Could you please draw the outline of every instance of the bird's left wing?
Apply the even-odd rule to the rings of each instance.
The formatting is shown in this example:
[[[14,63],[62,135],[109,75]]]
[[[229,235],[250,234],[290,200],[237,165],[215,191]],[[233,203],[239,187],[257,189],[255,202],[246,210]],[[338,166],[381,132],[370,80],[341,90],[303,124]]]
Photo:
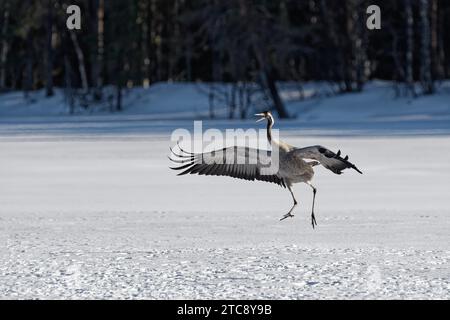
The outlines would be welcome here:
[[[341,157],[341,153],[340,149],[337,153],[335,153],[324,147],[320,145],[297,149],[296,148],[293,152],[295,156],[304,159],[311,159],[319,161],[324,167],[328,169],[337,174],[341,174],[343,169],[351,168],[362,174],[362,172],[352,163],[348,161],[349,157],[347,155],[343,158]]]
[[[193,174],[219,176],[226,176],[253,181],[256,180],[275,183],[283,187],[286,186],[283,178],[278,175],[278,167],[272,166],[271,151],[245,147],[240,147],[236,146],[215,150],[211,152],[197,153],[188,152],[179,147],[179,152],[177,153],[171,147],[172,157],[176,155],[177,159],[169,158],[171,161],[180,165],[170,169],[177,170],[184,170],[177,175]]]

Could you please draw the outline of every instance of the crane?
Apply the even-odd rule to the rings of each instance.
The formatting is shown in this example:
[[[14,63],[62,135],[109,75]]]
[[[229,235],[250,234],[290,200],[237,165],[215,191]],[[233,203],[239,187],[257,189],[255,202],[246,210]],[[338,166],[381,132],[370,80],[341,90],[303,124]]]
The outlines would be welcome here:
[[[362,175],[362,173],[353,163],[349,162],[349,156],[341,157],[341,150],[335,153],[320,145],[298,148],[290,145],[280,140],[272,139],[272,128],[275,122],[270,110],[255,115],[260,117],[259,121],[267,120],[267,138],[271,146],[271,151],[240,146],[234,146],[203,153],[194,153],[183,150],[177,142],[179,153],[175,152],[173,148],[170,148],[173,157],[168,158],[178,165],[170,168],[174,170],[184,170],[177,175],[194,174],[216,176],[226,176],[253,181],[262,181],[274,183],[288,189],[293,199],[293,205],[289,211],[281,217],[280,221],[293,216],[292,212],[298,204],[292,189],[294,183],[304,183],[310,186],[313,192],[313,197],[311,215],[311,222],[313,229],[317,224],[314,212],[314,208],[317,189],[311,182],[314,177],[314,166],[321,165],[336,174],[340,175],[344,169],[353,169]],[[271,165],[277,160],[277,166]]]

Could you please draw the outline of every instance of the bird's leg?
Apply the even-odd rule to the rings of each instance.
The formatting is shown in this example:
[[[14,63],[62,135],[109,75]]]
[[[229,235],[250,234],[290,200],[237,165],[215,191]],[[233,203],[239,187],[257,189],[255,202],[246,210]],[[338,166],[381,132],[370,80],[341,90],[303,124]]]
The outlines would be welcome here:
[[[294,202],[293,206],[291,208],[288,213],[283,216],[280,220],[281,221],[289,217],[293,217],[295,216],[291,214],[291,213],[297,205],[297,202]]]
[[[288,188],[292,196],[294,203],[293,205],[287,214],[286,214],[279,220],[281,221],[289,217],[293,217],[295,216],[291,214],[291,213],[297,205],[298,204],[296,200],[292,190],[290,186],[288,186]]]
[[[308,184],[312,187],[313,191],[313,196],[312,211],[311,216],[312,222],[311,220],[313,229],[314,229],[317,224],[314,213],[315,199],[317,190],[314,186],[309,183]]]

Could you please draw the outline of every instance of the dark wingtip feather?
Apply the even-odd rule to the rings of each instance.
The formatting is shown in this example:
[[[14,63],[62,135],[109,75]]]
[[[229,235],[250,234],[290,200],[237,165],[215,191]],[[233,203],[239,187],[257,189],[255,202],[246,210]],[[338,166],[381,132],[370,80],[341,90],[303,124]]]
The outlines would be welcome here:
[[[183,160],[173,159],[169,156],[168,155],[168,159],[173,162],[175,163],[182,164],[189,162],[191,162],[194,160],[192,159],[187,159]]]
[[[358,173],[363,174],[356,166],[353,166],[353,170],[354,168]]]
[[[186,170],[176,175],[179,176],[185,175],[189,173],[193,174],[193,172],[192,172],[196,167],[198,165],[193,164],[195,165],[191,165],[193,166],[187,168]]]
[[[188,163],[188,164],[176,167],[169,167],[170,169],[175,170],[181,170],[189,167],[193,165],[193,163]]]
[[[195,155],[195,153],[185,151],[184,148],[183,150],[179,144],[179,141],[177,141],[177,145],[180,150],[184,153],[188,154],[192,156],[193,155]]]
[[[340,157],[341,153],[341,149],[340,151],[339,149],[335,157],[336,158],[344,162],[347,166],[347,168],[352,168],[358,172],[358,173],[363,174],[354,164],[348,161],[349,157],[347,154],[344,158]],[[341,174],[343,172],[334,172],[337,174]]]
[[[173,150],[170,146],[169,148],[173,155],[175,155],[177,157],[186,159],[191,158],[194,156],[188,155],[182,155],[178,154],[175,152]]]

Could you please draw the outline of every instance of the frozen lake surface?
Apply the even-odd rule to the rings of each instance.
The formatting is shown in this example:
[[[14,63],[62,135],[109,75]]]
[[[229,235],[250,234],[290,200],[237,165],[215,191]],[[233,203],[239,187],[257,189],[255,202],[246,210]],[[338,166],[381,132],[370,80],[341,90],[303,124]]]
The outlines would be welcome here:
[[[300,202],[294,218],[280,222],[279,218],[289,210],[292,201],[288,191],[273,184],[250,182],[223,177],[175,176],[167,159],[171,127],[192,127],[192,121],[165,122],[152,128],[151,120],[107,121],[95,117],[89,121],[13,120],[0,122],[0,298],[114,298],[127,299],[192,298],[355,299],[366,298],[411,299],[450,299],[450,137],[447,124],[439,121],[438,132],[425,125],[403,131],[397,127],[378,131],[362,125],[302,129],[299,124],[285,122],[284,141],[297,146],[321,144],[333,150],[341,149],[365,174],[348,171],[339,177],[321,167],[317,169],[314,183],[318,190],[316,206],[317,228],[313,230],[310,223],[311,191],[307,185],[295,185],[294,191]],[[240,125],[240,123],[218,122],[219,127]],[[258,126],[249,122],[243,126]]]

